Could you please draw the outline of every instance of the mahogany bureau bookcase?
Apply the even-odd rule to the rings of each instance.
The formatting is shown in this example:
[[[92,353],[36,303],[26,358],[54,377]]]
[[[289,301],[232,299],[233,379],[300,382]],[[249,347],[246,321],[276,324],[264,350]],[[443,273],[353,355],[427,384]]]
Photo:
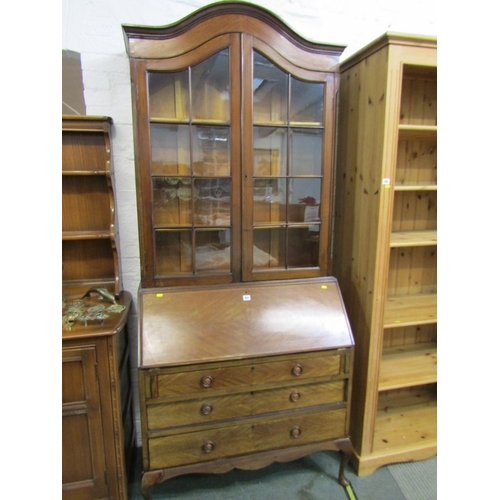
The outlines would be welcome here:
[[[157,27],[123,25],[131,72],[142,284],[139,293],[139,369],[144,471],[142,484],[144,498],[150,498],[152,485],[176,475],[192,472],[222,472],[234,467],[258,468],[277,460],[291,460],[320,449],[341,449],[347,460],[351,449],[348,425],[350,402],[353,341],[337,282],[331,276],[336,100],[339,82],[339,59],[344,47],[310,42],[300,37],[269,11],[245,2],[221,2],[204,7],[173,25]],[[340,473],[341,482],[346,483],[343,461]]]

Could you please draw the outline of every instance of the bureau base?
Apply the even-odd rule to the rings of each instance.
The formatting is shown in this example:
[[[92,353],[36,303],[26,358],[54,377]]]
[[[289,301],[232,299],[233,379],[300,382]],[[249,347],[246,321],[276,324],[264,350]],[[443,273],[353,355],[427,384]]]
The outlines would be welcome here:
[[[201,473],[212,473],[217,474],[229,472],[234,469],[255,470],[266,467],[275,462],[289,462],[319,451],[340,451],[342,455],[338,478],[340,484],[345,487],[351,483],[345,476],[345,469],[353,454],[353,449],[350,438],[346,437],[331,441],[311,444],[291,448],[276,450],[271,450],[243,456],[216,460],[209,462],[188,465],[150,471],[143,473],[141,485],[141,492],[144,500],[152,500],[151,488],[155,485],[181,475]]]
[[[234,469],[258,470],[276,462],[289,462],[319,451],[329,450],[342,452],[338,482],[343,486],[349,485],[343,470],[354,452],[349,435],[349,421],[354,343],[337,284],[333,277],[313,281],[250,283],[208,287],[180,287],[158,290],[142,290],[138,297],[141,314],[139,380],[143,451],[143,474],[141,490],[145,499],[150,500],[152,486],[177,476],[200,473],[224,473]]]

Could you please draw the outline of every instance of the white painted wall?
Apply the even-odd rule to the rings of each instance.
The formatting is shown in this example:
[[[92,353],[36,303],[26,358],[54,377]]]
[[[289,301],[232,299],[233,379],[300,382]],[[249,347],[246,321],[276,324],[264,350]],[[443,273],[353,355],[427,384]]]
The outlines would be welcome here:
[[[108,115],[114,119],[113,136],[113,148],[123,287],[135,296],[140,283],[140,268],[137,223],[129,63],[127,58],[121,24],[132,24],[156,26],[170,24],[188,15],[193,11],[212,2],[201,0],[62,0],[62,49],[80,52],[81,58],[87,115]],[[347,45],[343,59],[386,31],[437,35],[437,0],[261,0],[251,2],[272,11],[302,36],[314,41]],[[134,304],[130,321],[133,367],[137,367],[137,316]],[[134,388],[137,382],[134,374]]]

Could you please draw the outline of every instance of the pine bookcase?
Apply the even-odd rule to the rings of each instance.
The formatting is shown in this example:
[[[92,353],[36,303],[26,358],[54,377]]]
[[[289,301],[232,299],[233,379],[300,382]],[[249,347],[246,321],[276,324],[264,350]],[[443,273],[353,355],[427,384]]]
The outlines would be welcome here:
[[[434,37],[386,33],[342,63],[339,102],[339,131],[334,228],[334,275],[338,278],[352,326],[356,344],[351,432],[355,451],[354,464],[359,475],[367,475],[384,464],[428,458],[437,452],[436,420],[437,396],[437,66],[436,58],[437,41]]]

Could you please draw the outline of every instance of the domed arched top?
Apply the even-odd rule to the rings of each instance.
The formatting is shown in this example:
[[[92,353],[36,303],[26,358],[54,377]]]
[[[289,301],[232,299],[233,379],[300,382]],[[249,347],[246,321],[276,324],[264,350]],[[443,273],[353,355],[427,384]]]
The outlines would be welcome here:
[[[338,60],[344,49],[343,45],[314,42],[306,39],[294,31],[283,21],[272,12],[262,7],[245,2],[228,2],[222,1],[201,8],[180,20],[172,24],[160,26],[152,26],[122,25],[128,54],[132,58],[146,59],[157,58],[168,58],[176,55],[180,44],[173,41],[177,39],[182,40],[182,45],[185,49],[208,40],[224,33],[244,33],[259,38],[279,50],[280,44],[293,46],[312,55],[331,57]]]

